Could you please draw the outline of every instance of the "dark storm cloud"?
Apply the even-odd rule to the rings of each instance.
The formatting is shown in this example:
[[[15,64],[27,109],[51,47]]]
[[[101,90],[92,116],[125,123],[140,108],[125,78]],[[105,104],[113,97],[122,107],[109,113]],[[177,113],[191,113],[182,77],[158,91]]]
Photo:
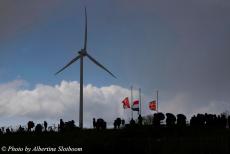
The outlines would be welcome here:
[[[161,97],[164,108],[173,98],[177,101],[184,101],[184,105],[179,104],[174,103],[177,107],[182,106],[185,112],[196,112],[196,110],[207,107],[215,102],[215,106],[222,106],[215,112],[223,112],[223,110],[229,110],[230,99],[229,95],[230,89],[230,42],[230,1],[224,0],[217,1],[215,0],[156,0],[152,1],[148,0],[140,1],[125,0],[123,4],[123,8],[136,15],[137,21],[139,20],[143,26],[141,30],[143,33],[137,37],[133,37],[133,41],[136,38],[140,40],[132,44],[132,52],[129,65],[127,68],[131,67],[136,69],[127,69],[137,83],[150,91],[155,88],[158,88],[163,92]],[[141,31],[136,27],[135,32]]]
[[[0,39],[1,43],[7,39],[11,39],[16,36],[24,33],[33,26],[34,26],[42,20],[43,20],[57,8],[61,5],[61,1],[57,0],[56,1],[36,0],[31,1],[29,0],[22,0],[18,1],[12,0],[1,0],[0,3],[0,18],[1,16],[0,23]]]
[[[170,79],[172,76],[176,81],[175,83],[182,87],[198,91],[202,90],[202,94],[218,91],[221,92],[229,91],[230,73],[228,66],[230,66],[230,62],[228,59],[230,55],[229,51],[230,47],[229,43],[230,39],[230,29],[229,31],[230,22],[229,18],[230,10],[229,2],[224,3],[224,1],[201,1],[179,1],[182,3],[176,3],[174,0],[174,4],[167,4],[167,9],[162,14],[165,19],[174,27],[179,37],[177,46],[170,55],[169,62]]]
[[[229,90],[230,74],[229,68],[230,64],[229,58],[230,56],[230,28],[229,30],[230,22],[230,2],[222,0],[218,1],[203,0],[187,1],[178,0],[172,1],[163,0],[163,1],[151,1],[135,2],[138,3],[143,3],[140,6],[148,5],[149,10],[147,12],[152,14],[161,18],[166,25],[165,27],[169,29],[169,34],[165,34],[160,30],[159,35],[161,35],[157,41],[163,44],[156,44],[160,49],[156,50],[152,45],[147,45],[152,52],[144,51],[140,54],[150,55],[145,57],[145,61],[158,61],[158,67],[152,66],[156,70],[149,74],[147,74],[156,79],[156,76],[164,77],[164,81],[166,85],[170,85],[174,88],[176,87],[180,89],[195,90],[214,91],[217,89],[222,92]],[[140,63],[148,65],[151,64],[155,64],[154,62],[150,63]],[[150,70],[141,70],[146,74]],[[149,33],[155,31],[150,29]],[[154,44],[155,39],[152,43]]]

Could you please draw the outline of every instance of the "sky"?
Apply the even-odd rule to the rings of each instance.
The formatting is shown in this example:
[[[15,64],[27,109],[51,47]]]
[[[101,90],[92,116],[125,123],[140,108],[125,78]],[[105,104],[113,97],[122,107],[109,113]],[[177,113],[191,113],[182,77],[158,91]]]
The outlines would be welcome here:
[[[61,117],[65,120],[74,119],[78,125],[79,85],[79,61],[57,76],[53,74],[73,58],[83,46],[84,26],[84,7],[87,6],[88,20],[88,53],[100,62],[116,75],[117,79],[112,78],[108,73],[92,63],[89,59],[85,58],[84,63],[84,125],[90,128],[93,117],[106,119],[110,125],[117,116],[124,117],[128,120],[130,116],[130,110],[124,111],[121,104],[123,98],[130,95],[130,86],[133,85],[136,92],[134,96],[138,98],[137,88],[142,88],[142,97],[143,115],[152,114],[148,109],[148,102],[155,98],[155,91],[159,89],[159,110],[164,113],[170,112],[175,114],[182,113],[190,116],[194,114],[207,112],[219,114],[230,110],[230,99],[229,95],[230,89],[230,42],[230,2],[226,0],[142,0],[99,0],[95,1],[85,0],[70,0],[66,1],[58,0],[22,0],[18,1],[12,0],[0,0],[0,125],[12,125],[20,123],[25,124],[27,120],[57,122]]]

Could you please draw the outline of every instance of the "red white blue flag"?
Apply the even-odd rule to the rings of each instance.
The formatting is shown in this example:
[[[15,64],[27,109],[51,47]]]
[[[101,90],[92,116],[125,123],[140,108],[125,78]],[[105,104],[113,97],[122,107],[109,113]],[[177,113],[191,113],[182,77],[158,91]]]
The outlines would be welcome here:
[[[134,100],[132,107],[132,110],[135,111],[139,111],[139,100]]]

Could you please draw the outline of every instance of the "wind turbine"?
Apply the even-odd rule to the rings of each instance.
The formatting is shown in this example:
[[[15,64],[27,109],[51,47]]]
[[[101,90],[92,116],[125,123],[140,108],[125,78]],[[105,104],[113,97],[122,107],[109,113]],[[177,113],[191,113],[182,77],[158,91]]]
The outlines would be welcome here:
[[[86,57],[87,57],[97,65],[103,69],[107,72],[112,76],[115,78],[117,77],[113,74],[106,68],[91,56],[88,54],[87,49],[87,12],[85,7],[85,25],[84,42],[84,47],[79,51],[77,56],[74,58],[67,64],[57,72],[54,74],[56,75],[63,71],[64,70],[79,59],[80,59],[80,96],[79,113],[79,127],[82,128],[83,128],[83,58]]]

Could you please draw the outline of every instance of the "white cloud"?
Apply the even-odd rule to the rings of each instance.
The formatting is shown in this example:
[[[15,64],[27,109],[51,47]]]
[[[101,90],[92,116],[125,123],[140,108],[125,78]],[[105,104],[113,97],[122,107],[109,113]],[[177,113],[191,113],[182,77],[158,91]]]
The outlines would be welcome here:
[[[4,84],[0,84],[0,107],[1,125],[9,124],[9,121],[16,121],[15,125],[18,124],[27,124],[22,122],[27,122],[24,120],[32,120],[40,122],[44,120],[50,120],[53,122],[57,123],[60,118],[63,118],[65,121],[74,119],[78,126],[79,110],[79,83],[75,81],[63,81],[59,84],[54,86],[41,84],[36,85],[33,89],[29,90],[25,88],[27,84],[24,80],[17,80]],[[129,120],[131,115],[130,110],[123,110],[121,102],[125,97],[130,96],[130,90],[116,85],[97,87],[90,84],[84,86],[84,126],[88,127],[92,127],[92,117],[106,119],[108,125],[112,126],[114,118],[123,117],[127,120]],[[161,112],[165,113],[170,112],[176,114],[181,113],[190,116],[195,113],[220,113],[226,111],[226,109],[230,107],[228,103],[219,101],[212,101],[207,105],[194,103],[194,98],[186,93],[179,93],[175,96],[171,96],[166,99],[166,93],[162,92],[160,96],[159,106]],[[142,115],[152,114],[153,112],[148,109],[148,103],[154,98],[142,94]],[[134,91],[134,99],[138,98],[138,91]],[[135,112],[133,117],[138,117]]]
[[[63,81],[59,84],[54,86],[40,84],[36,85],[34,89],[30,90],[23,89],[25,82],[20,80],[19,80],[8,83],[0,85],[0,116],[5,116],[10,118],[19,117],[26,118],[34,120],[39,119],[43,120],[48,119],[53,119],[57,121],[61,118],[65,120],[70,120],[74,119],[78,125],[79,101],[79,83],[75,81]],[[90,126],[92,121],[93,117],[99,118],[103,118],[111,124],[116,117],[123,117],[123,109],[121,103],[123,98],[130,95],[130,90],[114,85],[99,88],[90,84],[84,86],[84,121],[86,126]]]

